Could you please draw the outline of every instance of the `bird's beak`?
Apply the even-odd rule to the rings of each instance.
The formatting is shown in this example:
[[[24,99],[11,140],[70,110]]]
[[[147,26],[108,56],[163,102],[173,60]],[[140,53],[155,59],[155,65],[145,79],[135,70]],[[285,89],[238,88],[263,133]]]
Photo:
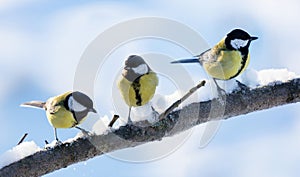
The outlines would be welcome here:
[[[93,108],[92,108],[88,111],[96,113],[98,112]]]
[[[250,39],[250,41],[253,41],[258,39],[258,37],[251,36]]]

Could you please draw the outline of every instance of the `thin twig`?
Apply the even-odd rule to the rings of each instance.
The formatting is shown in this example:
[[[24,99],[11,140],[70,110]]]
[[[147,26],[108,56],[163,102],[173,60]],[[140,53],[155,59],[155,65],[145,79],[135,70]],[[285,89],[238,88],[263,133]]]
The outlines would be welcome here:
[[[22,143],[28,134],[29,133],[25,133],[18,143],[16,144],[18,145]]]
[[[114,115],[113,119],[111,120],[108,126],[108,127],[112,127],[113,125],[119,117],[119,115]]]
[[[201,87],[205,85],[206,81],[204,80],[202,81],[197,85],[189,90],[183,97],[175,102],[169,107],[159,116],[159,120],[163,119],[166,115],[167,115],[177,107],[184,101],[189,97],[197,90]]]

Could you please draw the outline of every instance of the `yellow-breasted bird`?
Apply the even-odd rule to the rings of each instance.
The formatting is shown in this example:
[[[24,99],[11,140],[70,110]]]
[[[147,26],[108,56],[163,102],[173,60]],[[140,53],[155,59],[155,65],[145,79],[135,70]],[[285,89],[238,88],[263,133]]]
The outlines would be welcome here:
[[[196,58],[190,59],[186,59],[170,62],[173,63],[200,63],[204,68],[207,73],[212,77],[214,81],[217,86],[218,90],[224,90],[220,88],[216,82],[216,80],[228,80],[236,77],[242,73],[247,67],[249,63],[250,58],[249,49],[250,43],[259,38],[257,37],[251,36],[243,30],[239,29],[234,29],[224,38],[212,48],[204,52],[199,55],[193,56]]]
[[[121,78],[118,83],[118,87],[123,98],[126,103],[129,107],[128,120],[128,124],[132,123],[130,116],[131,108],[134,107],[142,106],[146,104],[151,100],[155,93],[158,82],[158,78],[156,74],[149,66],[144,60],[143,58],[137,55],[130,55],[125,62],[125,66],[123,69]],[[153,106],[152,109],[154,111]]]
[[[42,101],[35,101],[27,102],[20,105],[22,106],[31,107],[44,109],[46,111],[46,115],[49,122],[54,128],[55,139],[58,141],[57,133],[56,128],[70,128],[75,127],[85,132],[85,130],[77,126],[79,124],[83,122],[89,112],[93,112],[96,113],[96,111],[93,107],[93,103],[91,99],[85,94],[78,91],[69,91],[60,95],[49,98],[46,102]]]

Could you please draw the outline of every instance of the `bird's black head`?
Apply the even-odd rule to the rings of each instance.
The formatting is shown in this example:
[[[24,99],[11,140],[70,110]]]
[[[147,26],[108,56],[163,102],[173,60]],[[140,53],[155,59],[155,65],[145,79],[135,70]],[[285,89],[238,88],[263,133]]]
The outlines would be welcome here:
[[[146,64],[146,63],[142,57],[137,55],[130,55],[125,62],[125,69],[126,67],[133,68],[140,66],[142,64]]]
[[[88,96],[83,93],[78,91],[74,91],[67,96],[65,102],[65,107],[70,111],[74,114],[73,115],[79,124],[83,118],[87,116],[88,112],[92,112],[96,113],[96,111],[93,107],[93,102]]]
[[[144,60],[143,58],[137,55],[130,55],[125,62],[125,64],[124,68],[122,72],[123,77],[124,77],[128,80],[132,82],[136,79],[143,75],[148,73],[148,72],[152,70],[150,68]]]
[[[247,52],[250,45],[251,41],[258,39],[258,37],[254,37],[249,35],[248,33],[243,30],[239,29],[235,29],[228,33],[225,39],[225,43],[226,47],[230,50],[238,50],[240,51],[247,50]]]

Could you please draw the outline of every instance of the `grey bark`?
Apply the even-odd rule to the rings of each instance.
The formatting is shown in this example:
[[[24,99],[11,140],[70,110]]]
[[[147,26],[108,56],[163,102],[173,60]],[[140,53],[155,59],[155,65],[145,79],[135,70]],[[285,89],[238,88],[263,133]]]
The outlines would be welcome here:
[[[181,132],[203,123],[213,120],[227,119],[236,116],[270,108],[276,106],[299,102],[300,98],[300,79],[296,79],[283,83],[278,83],[250,90],[245,89],[226,95],[226,101],[223,103],[217,99],[188,105],[179,110],[169,113],[166,118],[159,121],[153,125],[143,127],[132,125],[123,126],[116,130],[104,135],[94,135],[87,138],[80,138],[71,143],[65,143],[50,149],[46,149],[20,160],[0,169],[0,176],[40,176],[82,161],[110,152],[126,148],[137,146],[148,142],[160,140],[164,137],[173,135]]]

